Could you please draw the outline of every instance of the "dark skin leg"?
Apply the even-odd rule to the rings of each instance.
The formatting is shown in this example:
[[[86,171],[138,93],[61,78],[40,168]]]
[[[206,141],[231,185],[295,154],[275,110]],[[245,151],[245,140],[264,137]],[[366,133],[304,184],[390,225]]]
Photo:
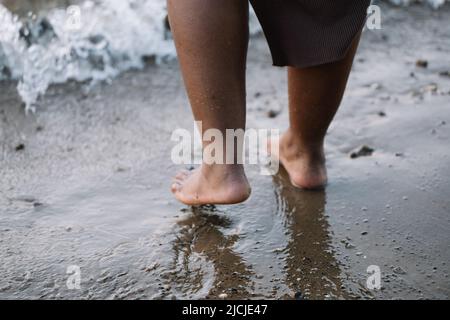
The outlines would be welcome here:
[[[168,0],[169,19],[176,46],[182,73],[195,120],[202,121],[202,134],[209,129],[219,129],[225,138],[226,129],[245,129],[246,112],[245,71],[248,42],[248,1],[238,0]],[[204,164],[194,172],[181,172],[176,176],[172,191],[177,199],[188,205],[217,204],[229,204],[243,202],[250,196],[250,188],[242,164]],[[235,151],[243,145],[236,145]],[[208,144],[204,142],[204,147]]]
[[[209,129],[217,129],[225,136],[226,129],[245,129],[245,69],[248,40],[248,2],[240,0],[168,0],[169,17],[176,45],[183,76],[195,119],[202,122],[202,133]],[[359,36],[353,44],[346,57],[341,61],[310,68],[288,68],[289,90],[290,127],[280,140],[279,158],[289,175],[292,183],[298,187],[312,189],[323,187],[327,181],[323,144],[327,130],[340,104],[344,92],[359,39]],[[215,204],[230,204],[244,201],[250,196],[250,189],[242,164],[204,164],[193,172],[181,172],[176,177],[172,190],[177,199],[188,205]],[[242,146],[238,145],[234,151]]]
[[[290,127],[282,137],[280,143],[279,158],[289,175],[292,184],[300,188],[311,189],[323,188],[327,182],[327,174],[325,165],[324,146],[325,135],[340,105],[344,93],[359,40],[358,35],[344,59],[340,61],[332,63],[309,68],[288,68]]]

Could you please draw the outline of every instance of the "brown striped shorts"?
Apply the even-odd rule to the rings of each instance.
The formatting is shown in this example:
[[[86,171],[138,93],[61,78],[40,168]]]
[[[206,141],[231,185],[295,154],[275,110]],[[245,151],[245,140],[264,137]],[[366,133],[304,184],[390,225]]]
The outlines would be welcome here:
[[[308,67],[337,61],[344,58],[353,41],[362,29],[366,20],[367,10],[371,0],[250,0],[263,29],[271,51],[274,65],[283,66]]]

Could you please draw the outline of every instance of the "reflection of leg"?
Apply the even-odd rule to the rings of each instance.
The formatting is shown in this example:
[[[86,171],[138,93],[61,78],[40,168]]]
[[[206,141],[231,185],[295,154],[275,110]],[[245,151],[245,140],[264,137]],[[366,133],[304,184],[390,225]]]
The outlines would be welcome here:
[[[282,168],[279,175],[274,178],[277,188],[279,198],[284,205],[283,210],[289,226],[291,237],[286,251],[288,255],[287,260],[287,277],[286,282],[291,285],[295,292],[300,291],[305,298],[323,299],[327,294],[336,297],[346,297],[346,293],[341,290],[340,271],[334,256],[331,252],[328,224],[324,217],[326,198],[325,191],[301,191],[291,185],[287,174]]]
[[[195,119],[202,122],[202,130],[219,129],[225,138],[226,129],[245,129],[245,69],[248,40],[248,2],[240,0],[168,0],[169,18],[174,37],[183,76]],[[182,173],[177,176],[172,189],[177,199],[186,204],[194,205],[209,204],[226,204],[242,202],[249,197],[250,190],[242,165],[204,165],[193,173]],[[234,152],[243,146],[236,146]]]
[[[341,102],[354,57],[359,41],[359,36],[354,42],[346,57],[342,60],[337,62],[310,68],[288,68],[290,128],[280,140],[280,160],[289,174],[292,183],[297,186],[308,189],[322,188],[327,182],[324,151],[323,149],[325,136],[332,120]]]
[[[226,217],[215,214],[214,209],[199,207],[193,209],[193,214],[189,216],[186,220],[180,221],[179,225],[183,228],[174,246],[175,251],[186,255],[183,260],[189,262],[192,251],[206,257],[208,261],[213,264],[215,277],[212,289],[208,294],[210,298],[217,298],[222,293],[228,293],[228,298],[239,299],[249,298],[249,293],[247,289],[249,286],[251,271],[248,270],[246,265],[240,256],[233,251],[233,246],[238,239],[238,235],[226,237],[219,229],[229,227],[231,223]],[[181,280],[186,283],[186,277]],[[196,284],[192,283],[193,288]],[[235,290],[230,291],[231,287]]]

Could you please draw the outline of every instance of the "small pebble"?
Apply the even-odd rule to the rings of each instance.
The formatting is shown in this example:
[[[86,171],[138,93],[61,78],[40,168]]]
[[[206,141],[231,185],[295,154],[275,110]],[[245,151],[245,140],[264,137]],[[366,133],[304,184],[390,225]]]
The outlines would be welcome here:
[[[372,148],[366,145],[363,145],[363,146],[358,149],[360,150],[355,151],[350,154],[350,158],[353,159],[366,156],[371,156],[375,150]]]
[[[420,59],[416,61],[416,66],[422,68],[427,68],[428,66],[428,61],[426,60]]]
[[[296,291],[298,292],[295,292],[294,296],[295,300],[302,300],[303,298],[301,291]]]
[[[270,118],[276,118],[280,113],[279,111],[271,110],[270,109],[267,113],[267,116]]]
[[[354,245],[350,243],[346,243],[345,246],[346,249],[352,249],[356,247]]]
[[[18,144],[15,148],[15,151],[21,151],[25,149],[25,145],[22,143]]]

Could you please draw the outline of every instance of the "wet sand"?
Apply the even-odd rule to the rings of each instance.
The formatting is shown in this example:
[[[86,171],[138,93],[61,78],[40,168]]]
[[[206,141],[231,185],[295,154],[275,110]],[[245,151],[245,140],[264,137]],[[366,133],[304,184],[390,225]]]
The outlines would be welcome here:
[[[193,122],[176,61],[126,73],[108,84],[101,84],[88,91],[83,84],[70,83],[52,87],[39,103],[36,114],[25,115],[13,82],[0,82],[0,299],[76,299],[166,299],[217,298],[252,298],[291,299],[296,296],[307,299],[347,298],[352,299],[448,299],[450,295],[449,267],[450,247],[450,47],[449,4],[438,12],[419,6],[396,8],[384,5],[383,30],[365,32],[343,105],[329,133],[327,147],[330,184],[324,192],[306,192],[291,188],[282,170],[277,177],[260,176],[256,167],[247,167],[254,192],[248,202],[232,206],[190,208],[175,202],[169,191],[171,177],[180,168],[170,162],[171,133],[176,128],[192,129]],[[248,128],[285,128],[287,124],[286,70],[272,67],[264,38],[258,37],[251,40],[248,69]],[[381,268],[382,290],[366,289],[367,269],[372,264]],[[81,289],[67,289],[67,267],[78,265],[81,271]],[[351,154],[364,145],[375,150],[371,155],[352,158]],[[415,66],[419,58],[429,61],[427,68]]]

